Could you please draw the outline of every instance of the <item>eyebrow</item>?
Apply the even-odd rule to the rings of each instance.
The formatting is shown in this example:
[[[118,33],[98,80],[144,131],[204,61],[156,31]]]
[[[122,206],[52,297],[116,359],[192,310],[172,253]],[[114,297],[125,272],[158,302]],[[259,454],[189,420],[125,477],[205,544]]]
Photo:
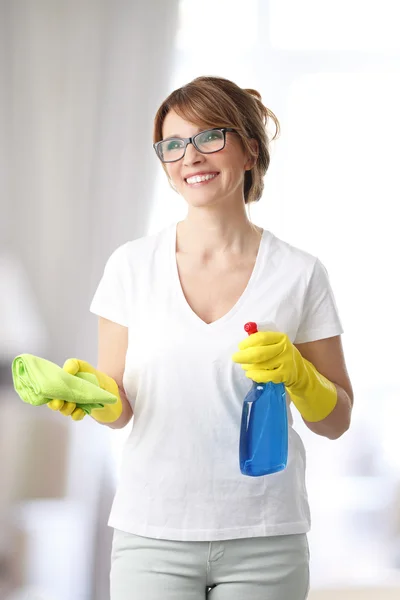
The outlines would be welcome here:
[[[178,134],[172,134],[165,138],[163,138],[163,140],[167,140],[175,138],[185,139],[184,136],[182,136]],[[210,128],[202,129],[204,128],[198,128],[198,130],[193,135],[188,137],[192,137],[198,133],[203,132],[201,131],[206,131]]]

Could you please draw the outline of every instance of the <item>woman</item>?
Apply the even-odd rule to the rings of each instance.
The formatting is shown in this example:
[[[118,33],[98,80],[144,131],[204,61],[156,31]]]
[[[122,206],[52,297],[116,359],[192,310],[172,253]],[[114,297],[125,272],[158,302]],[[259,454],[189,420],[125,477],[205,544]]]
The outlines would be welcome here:
[[[102,373],[102,386],[119,395],[119,404],[92,412],[92,417],[114,428],[124,427],[135,414],[132,430],[125,447],[121,476],[109,522],[114,529],[111,577],[111,599],[236,600],[304,600],[309,588],[309,557],[307,539],[310,521],[305,482],[305,451],[289,411],[289,455],[286,470],[265,477],[247,477],[240,473],[238,457],[240,418],[244,398],[253,381],[285,383],[288,405],[293,403],[312,432],[335,440],[349,428],[353,396],[341,346],[341,325],[325,269],[317,258],[278,239],[270,232],[252,224],[246,214],[246,204],[259,200],[270,158],[266,126],[271,119],[279,132],[279,122],[254,90],[245,90],[222,78],[200,77],[172,93],[163,103],[155,117],[154,148],[172,186],[187,200],[187,218],[159,233],[124,244],[111,255],[90,309],[99,316],[99,370],[72,358],[64,367],[73,373],[83,369]],[[53,401],[52,407],[78,420],[84,415],[78,407]],[[242,327],[249,321],[257,322],[260,331],[247,337]]]

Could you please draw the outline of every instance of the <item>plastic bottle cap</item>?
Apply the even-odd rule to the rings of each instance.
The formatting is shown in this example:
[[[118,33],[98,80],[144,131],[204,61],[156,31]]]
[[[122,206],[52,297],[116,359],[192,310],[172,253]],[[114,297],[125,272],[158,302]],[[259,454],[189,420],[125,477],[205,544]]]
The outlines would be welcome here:
[[[246,332],[250,335],[257,332],[258,331],[257,324],[254,322],[249,322],[245,324],[244,328]]]

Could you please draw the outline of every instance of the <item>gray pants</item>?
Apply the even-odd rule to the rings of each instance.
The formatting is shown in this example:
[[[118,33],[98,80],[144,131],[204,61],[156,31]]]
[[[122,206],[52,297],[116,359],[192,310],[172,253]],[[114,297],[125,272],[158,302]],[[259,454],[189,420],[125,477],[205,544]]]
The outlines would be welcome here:
[[[212,542],[188,542],[161,540],[143,537],[115,530],[112,551],[111,582],[111,600],[206,600],[306,600],[309,588],[309,552],[306,534],[261,537]]]

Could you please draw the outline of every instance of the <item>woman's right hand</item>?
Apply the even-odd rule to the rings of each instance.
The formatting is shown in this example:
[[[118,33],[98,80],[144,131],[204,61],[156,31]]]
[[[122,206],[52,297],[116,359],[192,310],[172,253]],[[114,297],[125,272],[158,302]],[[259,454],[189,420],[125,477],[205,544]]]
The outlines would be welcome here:
[[[122,404],[117,383],[109,376],[95,368],[89,363],[80,359],[70,358],[64,364],[63,369],[72,375],[85,374],[89,374],[94,376],[93,378],[99,387],[109,392],[117,398],[117,402],[113,404],[105,404],[103,408],[96,408],[92,409],[90,415],[99,422],[105,424],[114,422],[121,416],[122,408]],[[71,402],[67,402],[57,399],[53,399],[46,405],[51,409],[59,412],[65,416],[70,416],[73,420],[78,421],[83,419],[85,415],[85,411]]]
[[[59,411],[62,415],[66,416],[70,416],[75,421],[80,421],[85,417],[86,413],[81,408],[77,407],[75,403],[65,401],[58,399],[54,399],[47,403],[47,405],[50,409],[54,411]],[[64,364],[63,367],[64,370],[72,375],[76,375],[79,370],[79,364],[77,369],[77,363],[81,362],[74,359],[67,359]]]

